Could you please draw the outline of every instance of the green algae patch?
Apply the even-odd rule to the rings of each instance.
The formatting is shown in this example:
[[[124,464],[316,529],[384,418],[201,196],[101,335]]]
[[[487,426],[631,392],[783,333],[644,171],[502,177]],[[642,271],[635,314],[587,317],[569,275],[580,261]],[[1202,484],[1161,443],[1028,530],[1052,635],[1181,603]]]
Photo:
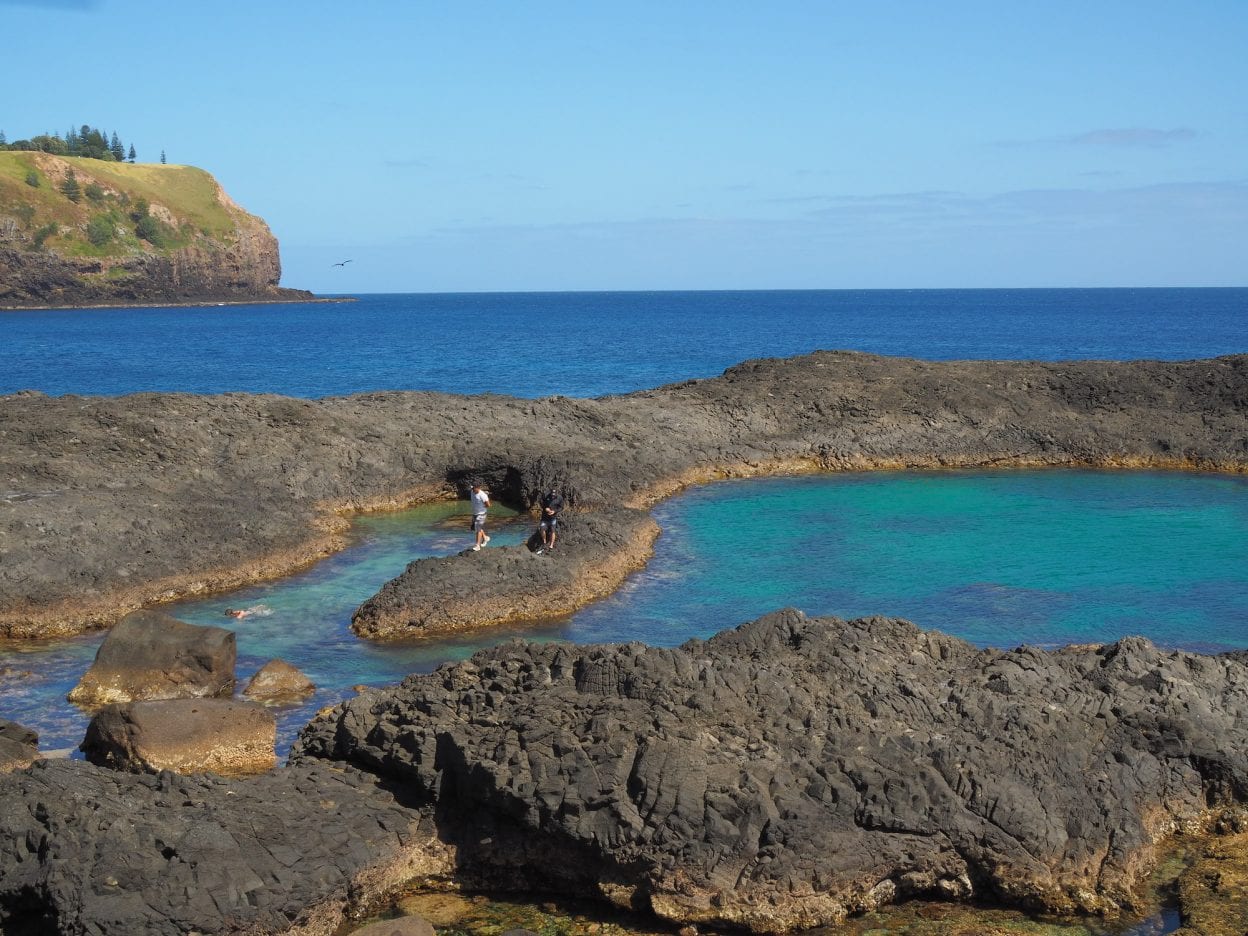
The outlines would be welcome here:
[[[676,930],[644,917],[615,912],[601,903],[550,898],[537,902],[528,902],[514,897],[436,893],[414,893],[400,900],[394,912],[367,920],[340,931],[339,936],[344,936],[371,922],[416,914],[432,923],[440,936],[498,936],[511,930],[524,929],[541,936],[674,936]]]
[[[414,893],[400,900],[393,912],[342,929],[337,936],[346,936],[368,923],[410,915],[419,916],[432,923],[440,936],[497,936],[521,928],[541,936],[704,936],[732,936],[735,931],[668,926],[645,916],[614,912],[599,903],[551,899],[534,902],[512,897],[450,893]],[[1036,920],[1019,911],[973,907],[951,903],[918,901],[855,917],[838,925],[808,930],[804,936],[1111,936],[1128,931],[1129,922],[1111,926],[1093,922]]]
[[[1194,854],[1190,865],[1177,881],[1177,896],[1183,915],[1183,926],[1176,932],[1182,936],[1248,933],[1248,830],[1211,838]]]

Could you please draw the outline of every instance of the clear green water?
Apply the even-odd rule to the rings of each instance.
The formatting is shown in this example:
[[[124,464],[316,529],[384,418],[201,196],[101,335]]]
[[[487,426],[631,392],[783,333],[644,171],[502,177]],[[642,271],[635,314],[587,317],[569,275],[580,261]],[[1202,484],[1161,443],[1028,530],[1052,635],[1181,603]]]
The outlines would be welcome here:
[[[663,529],[653,560],[612,597],[557,623],[493,633],[485,639],[378,645],[359,640],[347,630],[353,610],[415,557],[452,554],[470,545],[463,502],[356,519],[353,546],[298,576],[167,609],[188,622],[231,627],[237,632],[240,686],[266,661],[277,656],[303,669],[320,689],[303,707],[278,709],[281,750],[316,709],[348,696],[356,684],[385,685],[512,636],[585,642],[637,640],[665,646],[708,635],[788,604],[812,614],[900,616],[986,646],[1106,641],[1140,633],[1162,645],[1214,652],[1248,645],[1248,478],[1218,475],[1071,471],[878,473],[724,482],[695,489],[660,505],[654,513]],[[86,717],[63,699],[95,654],[99,636],[70,641],[25,644],[0,651],[0,715],[38,729],[43,750],[74,747],[85,732]],[[522,541],[530,531],[528,518],[507,519],[497,510],[491,512],[493,547]],[[225,608],[261,604],[272,613],[236,621],[224,616]]]

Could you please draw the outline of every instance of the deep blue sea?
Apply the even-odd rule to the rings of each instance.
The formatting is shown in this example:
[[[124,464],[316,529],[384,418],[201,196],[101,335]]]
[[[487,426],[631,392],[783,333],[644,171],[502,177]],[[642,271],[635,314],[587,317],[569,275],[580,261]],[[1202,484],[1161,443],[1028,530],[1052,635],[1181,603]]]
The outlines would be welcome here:
[[[389,388],[526,396],[618,394],[717,373],[743,360],[827,350],[852,350],[929,359],[1187,359],[1248,352],[1248,288],[933,290],[447,294],[366,295],[351,303],[0,312],[0,394],[31,388],[54,394],[119,394],[138,391],[267,392],[314,398]]]

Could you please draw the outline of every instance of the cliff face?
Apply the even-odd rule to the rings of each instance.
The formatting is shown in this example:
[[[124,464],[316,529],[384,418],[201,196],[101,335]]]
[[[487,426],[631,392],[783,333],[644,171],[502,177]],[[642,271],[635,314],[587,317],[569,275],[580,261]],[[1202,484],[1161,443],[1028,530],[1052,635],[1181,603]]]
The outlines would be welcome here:
[[[112,303],[293,300],[311,298],[309,292],[278,287],[281,271],[278,244],[265,222],[238,207],[207,172],[188,166],[124,164],[30,152],[0,152],[0,307],[64,306]]]

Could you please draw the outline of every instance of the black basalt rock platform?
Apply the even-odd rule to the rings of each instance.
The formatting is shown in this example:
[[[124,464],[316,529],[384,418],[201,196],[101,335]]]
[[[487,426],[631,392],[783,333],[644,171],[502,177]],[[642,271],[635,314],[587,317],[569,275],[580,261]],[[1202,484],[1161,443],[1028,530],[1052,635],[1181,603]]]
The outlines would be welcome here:
[[[5,397],[0,408],[0,637],[59,636],[110,625],[136,608],[284,574],[341,546],[345,521],[334,511],[388,507],[463,493],[478,478],[501,502],[528,508],[542,491],[556,485],[577,511],[644,506],[684,485],[723,476],[845,469],[1080,465],[1242,471],[1248,466],[1248,355],[1189,362],[929,362],[842,352],[820,352],[796,358],[745,362],[714,378],[599,399],[476,397],[394,392],[310,401],[266,395],[137,394],[116,398],[49,397],[31,392]]]
[[[1248,666],[1242,659],[1160,651],[1140,638],[1068,650],[986,650],[894,619],[813,619],[787,610],[680,648],[508,643],[389,689],[370,691],[319,716],[302,732],[289,766],[253,779],[118,774],[80,762],[45,762],[0,776],[0,929],[6,933],[329,933],[345,919],[375,909],[410,882],[590,895],[676,921],[778,933],[835,922],[848,913],[914,897],[974,900],[1058,913],[1109,912],[1128,906],[1163,837],[1248,801]]]
[[[598,893],[671,919],[776,932],[831,923],[852,912],[911,897],[976,899],[1056,912],[1111,912],[1127,905],[1159,839],[1218,805],[1244,802],[1248,789],[1248,670],[1240,660],[1163,652],[1137,637],[1095,649],[986,651],[895,619],[811,619],[787,610],[677,649],[513,643],[478,653],[469,661],[348,702],[310,724],[295,747],[294,762],[344,761],[388,778],[437,808],[442,834],[459,846],[459,875],[483,885]]]

